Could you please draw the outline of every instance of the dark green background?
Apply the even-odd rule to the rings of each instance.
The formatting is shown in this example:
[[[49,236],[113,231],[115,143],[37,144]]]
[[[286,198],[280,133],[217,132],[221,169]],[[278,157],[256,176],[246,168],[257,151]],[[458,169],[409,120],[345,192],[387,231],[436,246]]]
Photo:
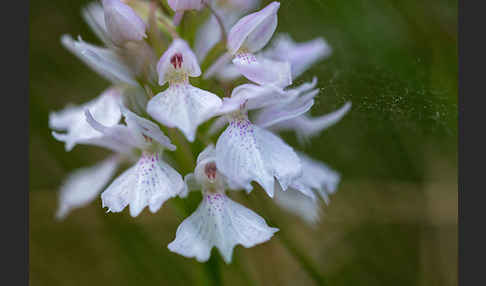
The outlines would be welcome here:
[[[318,75],[321,91],[312,112],[318,115],[334,110],[348,100],[354,104],[351,111],[341,122],[299,149],[325,162],[341,173],[342,182],[318,226],[314,228],[304,225],[300,220],[277,209],[265,195],[255,192],[247,196],[238,195],[234,198],[253,209],[284,231],[267,243],[250,249],[235,248],[235,264],[217,266],[224,283],[230,285],[300,285],[314,282],[284,240],[289,239],[331,285],[457,285],[457,1],[365,0],[328,1],[320,0],[284,0],[279,11],[279,32],[288,32],[296,41],[306,41],[318,36],[324,36],[334,50],[332,56],[314,67],[294,82],[301,83]],[[30,108],[30,285],[186,285],[201,280],[203,265],[169,252],[165,246],[174,238],[176,228],[181,219],[169,205],[153,216],[146,211],[134,220],[125,213],[105,215],[99,200],[85,208],[74,211],[63,223],[53,220],[57,204],[57,188],[67,174],[78,167],[92,164],[105,156],[106,152],[97,148],[79,146],[69,153],[64,153],[64,146],[51,137],[47,124],[48,111],[60,109],[69,102],[82,103],[96,96],[109,85],[62,47],[59,39],[62,34],[81,35],[87,42],[98,42],[80,15],[80,8],[89,1],[30,1],[30,44],[29,48]],[[294,134],[284,134],[285,139],[297,147]]]

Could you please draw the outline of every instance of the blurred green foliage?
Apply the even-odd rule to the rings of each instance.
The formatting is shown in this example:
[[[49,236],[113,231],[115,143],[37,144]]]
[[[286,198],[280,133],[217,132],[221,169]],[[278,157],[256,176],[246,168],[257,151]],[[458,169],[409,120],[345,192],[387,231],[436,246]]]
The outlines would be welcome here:
[[[251,249],[235,248],[234,264],[216,266],[218,259],[209,264],[227,285],[311,285],[315,282],[290,250],[283,246],[282,239],[290,239],[309,260],[330,285],[457,285],[457,1],[441,0],[420,1],[400,0],[282,0],[277,32],[288,32],[297,42],[323,35],[333,49],[332,56],[318,64],[294,82],[301,83],[318,75],[320,90],[312,114],[319,115],[334,110],[346,101],[353,101],[352,111],[340,122],[300,149],[312,156],[327,163],[342,174],[342,182],[318,226],[311,228],[298,219],[281,211],[262,193],[254,192],[247,196],[238,193],[235,198],[260,214],[285,232],[281,238],[278,233],[270,242]],[[98,148],[80,146],[65,154],[63,145],[53,139],[47,125],[48,111],[61,109],[68,103],[82,103],[96,96],[109,85],[61,46],[59,37],[65,33],[82,36],[85,41],[99,43],[80,15],[80,8],[90,1],[30,1],[30,45],[29,49],[30,103],[30,168],[30,285],[187,285],[203,279],[204,265],[169,252],[165,246],[174,238],[177,226],[183,219],[169,205],[154,215],[145,212],[135,220],[125,213],[105,215],[98,200],[87,208],[74,211],[63,223],[53,220],[57,202],[57,188],[68,173],[78,167],[92,164],[108,153]],[[298,147],[294,134],[284,134],[284,139]]]

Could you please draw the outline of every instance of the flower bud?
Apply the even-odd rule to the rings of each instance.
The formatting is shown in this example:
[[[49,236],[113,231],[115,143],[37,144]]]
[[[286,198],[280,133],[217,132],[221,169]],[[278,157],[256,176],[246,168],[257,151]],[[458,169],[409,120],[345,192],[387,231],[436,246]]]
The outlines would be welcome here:
[[[147,36],[145,32],[146,26],[144,22],[135,12],[131,7],[118,0],[104,0],[102,1],[104,12],[105,22],[107,30],[109,33],[113,42],[118,45],[121,45],[128,41],[140,41]]]

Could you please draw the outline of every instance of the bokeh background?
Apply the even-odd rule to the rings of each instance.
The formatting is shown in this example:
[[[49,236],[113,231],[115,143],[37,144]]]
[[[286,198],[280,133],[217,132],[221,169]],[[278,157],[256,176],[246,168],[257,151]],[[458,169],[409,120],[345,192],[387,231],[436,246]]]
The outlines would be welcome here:
[[[300,149],[326,163],[342,174],[342,181],[318,225],[311,228],[298,218],[279,209],[261,192],[252,192],[249,196],[233,195],[234,199],[251,208],[282,230],[271,241],[250,249],[236,246],[233,264],[225,266],[217,256],[205,265],[169,252],[166,246],[175,236],[176,227],[183,220],[169,204],[153,215],[146,211],[134,220],[126,213],[105,215],[99,199],[89,206],[72,212],[66,220],[59,222],[54,219],[57,203],[57,189],[67,174],[78,167],[91,165],[108,153],[99,148],[80,146],[65,154],[63,144],[53,139],[47,125],[48,111],[61,109],[68,103],[82,103],[96,96],[109,85],[60,45],[61,34],[81,35],[88,42],[99,42],[80,16],[80,8],[90,1],[76,0],[31,0],[30,5],[30,44],[29,48],[30,102],[30,169],[30,285],[186,285],[200,283],[238,285],[457,285],[457,1],[453,0],[281,0],[278,31],[288,32],[297,42],[323,35],[333,48],[332,56],[314,67],[295,82],[300,83],[318,75],[320,90],[312,114],[319,115],[333,110],[349,100],[353,103],[352,111],[340,122]],[[294,134],[284,134],[285,139],[297,146]],[[213,272],[213,280],[204,279],[207,268]]]

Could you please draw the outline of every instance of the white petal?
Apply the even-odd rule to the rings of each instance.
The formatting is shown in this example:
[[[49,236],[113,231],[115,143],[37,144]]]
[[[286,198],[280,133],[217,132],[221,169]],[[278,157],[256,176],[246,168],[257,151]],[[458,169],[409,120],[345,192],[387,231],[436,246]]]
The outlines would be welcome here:
[[[328,114],[321,116],[313,118],[306,114],[293,118],[289,120],[283,121],[271,126],[271,130],[278,131],[291,130],[295,131],[299,139],[299,140],[303,141],[318,134],[322,131],[333,125],[342,119],[346,113],[350,110],[351,106],[351,102],[347,102],[344,106],[337,110]]]
[[[236,55],[232,62],[240,73],[248,79],[261,85],[265,84],[278,86],[279,87],[284,87],[288,86],[292,83],[291,68],[289,62],[279,61],[275,61],[261,57],[257,57],[252,54],[245,53]]]
[[[163,85],[170,79],[179,73],[183,73],[188,76],[193,77],[197,77],[201,75],[201,71],[196,57],[192,51],[187,43],[183,40],[179,39],[175,39],[170,46],[164,53],[160,59],[157,65],[157,70],[159,77],[159,85]]]
[[[221,116],[217,118],[216,118],[209,128],[208,133],[209,135],[213,135],[220,131],[221,129],[225,127],[228,122],[227,118],[225,116]],[[224,106],[224,101],[223,104]]]
[[[97,121],[90,112],[89,110],[85,110],[86,122],[95,130],[101,134],[101,136],[80,140],[79,141],[80,144],[84,144],[105,147],[121,153],[129,153],[132,148],[143,148],[145,145],[144,139],[138,136],[133,131],[133,130],[122,124],[118,124],[111,126],[106,126]]]
[[[179,85],[172,85],[163,92],[158,94],[150,100],[147,106],[147,112],[157,121],[169,127],[176,127],[181,130],[189,141],[194,142],[196,130],[199,125],[215,115],[222,104],[221,99],[215,94],[199,89],[188,84],[181,84]]]
[[[169,250],[187,257],[194,257],[200,262],[208,261],[212,247],[217,247],[224,259],[226,263],[230,263],[232,259],[233,248],[238,244],[240,244],[247,248],[252,247],[258,244],[268,241],[278,229],[270,227],[266,224],[265,220],[249,209],[231,200],[226,196],[222,194],[207,194],[195,212],[181,223],[177,230],[176,237],[168,246]]]
[[[151,212],[156,212],[166,200],[179,194],[184,191],[184,183],[180,174],[162,160],[160,154],[152,154],[144,153],[136,165],[127,170],[116,179],[113,182],[101,195],[103,207],[108,207],[108,211],[113,212],[121,212],[128,204],[130,207],[130,213],[132,217],[137,217],[145,207],[149,206]]]
[[[302,170],[300,160],[294,151],[293,148],[286,144],[282,139],[270,132],[255,125],[255,130],[254,134],[261,153],[266,166],[276,178],[283,190],[286,190],[293,180],[301,176]]]
[[[212,16],[198,29],[195,40],[194,51],[199,61],[202,62],[211,49],[220,41],[221,37],[221,30],[219,25],[215,17]]]
[[[292,188],[290,188],[283,192],[279,187],[276,191],[274,200],[277,205],[290,212],[300,217],[310,224],[314,224],[318,222],[320,215],[321,209],[318,201],[314,200],[311,198]]]
[[[295,97],[293,93],[288,93],[277,87],[268,85],[261,86],[253,84],[242,84],[233,89],[230,98],[223,98],[223,106],[221,112],[224,113],[228,113],[240,109],[241,105],[244,104],[245,109],[249,110],[262,108],[266,106],[273,105],[288,101]]]
[[[222,133],[217,142],[216,147],[216,164],[219,171],[228,178],[228,182],[232,189],[236,188],[235,184],[244,188],[248,191],[252,189],[250,182],[255,181],[260,184],[270,197],[273,197],[274,187],[274,175],[285,190],[289,183],[298,176],[300,176],[301,168],[299,160],[293,149],[279,138],[271,133],[265,130],[253,125],[247,120],[233,120],[227,129]]]
[[[277,26],[277,12],[281,4],[277,2],[272,2],[260,11],[250,14],[240,19],[231,29],[228,35],[228,44],[227,42],[228,49],[232,54],[236,54],[239,49],[242,48],[246,49],[251,52],[256,52],[265,46],[272,36]]]
[[[92,2],[82,9],[82,15],[84,19],[99,39],[103,41],[106,45],[110,45],[112,43],[110,38],[106,27],[103,8],[101,4],[97,2]]]
[[[95,46],[86,43],[80,39],[76,42],[70,35],[62,35],[61,40],[62,44],[70,51],[82,60],[87,65],[102,76],[114,83],[127,83],[131,85],[138,85],[133,72],[116,53],[108,49]]]
[[[119,163],[118,157],[110,157],[109,158],[91,167],[83,168],[76,170],[68,176],[60,190],[59,197],[59,207],[56,216],[59,219],[64,219],[71,210],[85,206],[93,201],[112,177]]]
[[[136,130],[136,133],[142,134],[155,140],[159,143],[164,147],[172,151],[176,150],[176,146],[172,144],[170,140],[160,129],[158,125],[142,117],[141,117],[122,106],[122,111],[124,116],[128,127]]]
[[[100,132],[92,128],[85,119],[84,110],[90,110],[94,118],[105,125],[111,126],[117,124],[121,118],[121,113],[119,107],[121,94],[116,88],[111,88],[104,91],[101,95],[89,102],[78,106],[70,106],[58,112],[51,112],[49,115],[49,127],[58,131],[66,131],[66,133],[53,132],[53,136],[58,140],[65,142],[66,151],[69,151],[77,144],[84,142],[82,141],[103,136]]]
[[[261,127],[266,128],[277,123],[297,117],[309,111],[314,103],[314,97],[318,94],[319,90],[314,90],[304,95],[299,97],[294,100],[286,104],[281,104],[273,106],[268,107],[260,111],[255,118],[254,122]]]
[[[215,154],[215,147],[213,144],[209,144],[211,145],[206,146],[206,148],[199,154],[197,158],[197,162],[198,164],[208,160],[214,160]]]
[[[260,152],[254,133],[254,126],[248,121],[242,121],[237,122],[232,120],[225,131],[219,136],[216,146],[216,163],[218,170],[228,178],[228,183],[233,189],[238,187],[246,189],[248,191],[252,190],[251,181],[257,181],[270,196],[273,197],[274,181],[272,173],[267,169],[262,155]]]
[[[316,62],[330,55],[331,53],[331,49],[327,42],[322,38],[318,38],[302,43],[296,43],[287,35],[279,35],[272,44],[272,47],[263,52],[263,56],[280,61],[288,61],[291,63],[292,75],[293,79],[300,75]]]
[[[299,190],[306,188],[312,189],[318,192],[327,204],[328,202],[328,195],[333,193],[337,190],[337,186],[340,180],[340,175],[325,164],[321,162],[312,159],[302,153],[298,154],[302,164],[302,176],[295,180],[291,186],[295,189]]]

